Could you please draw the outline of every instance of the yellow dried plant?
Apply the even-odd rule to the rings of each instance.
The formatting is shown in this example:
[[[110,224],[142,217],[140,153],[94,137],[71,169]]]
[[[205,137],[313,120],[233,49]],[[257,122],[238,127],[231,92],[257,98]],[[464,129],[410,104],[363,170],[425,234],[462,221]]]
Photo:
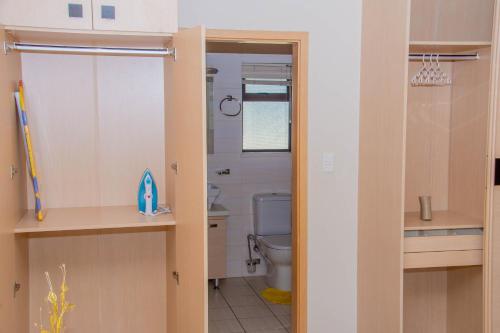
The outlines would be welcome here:
[[[43,325],[42,316],[42,308],[40,308],[40,323],[34,325],[39,329],[39,333],[62,333],[64,330],[64,315],[75,307],[75,305],[67,302],[66,295],[69,289],[66,283],[66,268],[64,264],[59,266],[62,273],[62,281],[60,287],[59,298],[54,291],[51,279],[49,273],[45,271],[45,275],[49,288],[49,292],[46,300],[49,306],[49,321],[50,329],[45,329]]]

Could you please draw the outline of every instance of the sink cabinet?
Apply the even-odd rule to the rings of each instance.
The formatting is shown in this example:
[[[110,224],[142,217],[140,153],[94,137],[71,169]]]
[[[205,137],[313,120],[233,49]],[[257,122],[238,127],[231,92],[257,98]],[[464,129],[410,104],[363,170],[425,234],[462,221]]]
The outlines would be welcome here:
[[[214,216],[208,218],[208,230],[207,234],[208,242],[208,279],[218,279],[226,277],[226,261],[227,256],[226,251],[226,241],[227,237],[226,232],[226,216]]]

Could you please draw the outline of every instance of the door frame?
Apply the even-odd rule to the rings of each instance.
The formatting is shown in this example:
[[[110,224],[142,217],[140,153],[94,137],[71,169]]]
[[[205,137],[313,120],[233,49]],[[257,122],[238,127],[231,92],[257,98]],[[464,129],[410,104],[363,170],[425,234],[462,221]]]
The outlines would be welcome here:
[[[292,268],[292,333],[307,333],[307,215],[308,176],[307,154],[308,142],[307,138],[308,74],[308,32],[285,32],[263,31],[206,29],[206,42],[215,42],[255,43],[264,44],[287,44],[292,45],[293,53],[293,84],[292,143],[292,231],[292,251],[293,255]]]

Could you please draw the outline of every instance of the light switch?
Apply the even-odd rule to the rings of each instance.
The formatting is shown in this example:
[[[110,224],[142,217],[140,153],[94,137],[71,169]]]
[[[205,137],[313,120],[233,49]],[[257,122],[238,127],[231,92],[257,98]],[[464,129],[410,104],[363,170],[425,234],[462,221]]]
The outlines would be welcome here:
[[[323,153],[322,163],[323,171],[325,172],[329,172],[329,173],[334,171],[334,154],[332,153]]]

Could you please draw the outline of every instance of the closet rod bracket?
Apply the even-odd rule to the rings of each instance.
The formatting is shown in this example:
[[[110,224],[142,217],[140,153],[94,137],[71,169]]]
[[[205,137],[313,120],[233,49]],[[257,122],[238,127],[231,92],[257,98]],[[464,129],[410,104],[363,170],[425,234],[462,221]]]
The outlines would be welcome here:
[[[5,41],[3,43],[3,51],[6,56],[10,51],[12,51],[12,49],[9,43]]]

